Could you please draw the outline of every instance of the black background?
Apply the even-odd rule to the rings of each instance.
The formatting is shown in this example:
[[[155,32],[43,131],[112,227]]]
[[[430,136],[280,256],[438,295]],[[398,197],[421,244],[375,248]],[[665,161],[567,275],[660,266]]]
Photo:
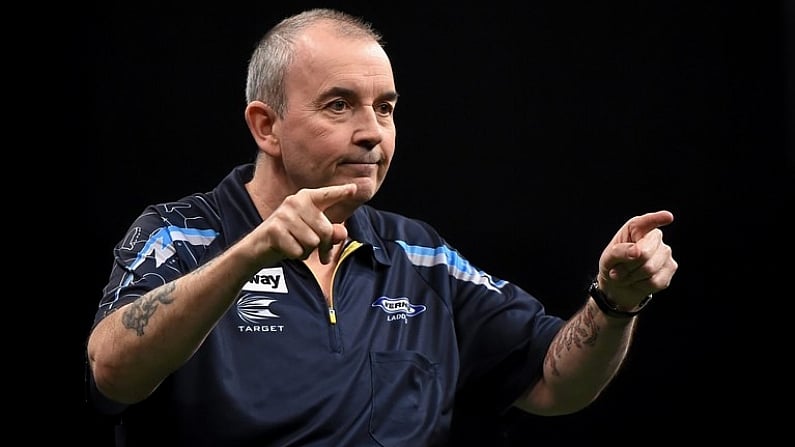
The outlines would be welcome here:
[[[146,204],[179,198],[188,193],[209,190],[236,164],[252,160],[256,149],[243,119],[247,59],[257,39],[282,17],[310,6],[336,6],[369,19],[385,36],[401,96],[396,113],[398,145],[390,176],[372,204],[429,221],[478,267],[519,284],[543,300],[550,312],[568,316],[582,304],[587,278],[594,273],[600,251],[627,217],[666,208],[677,220],[663,231],[681,266],[670,289],[658,295],[640,320],[636,339],[622,372],[595,404],[572,416],[543,418],[512,414],[501,443],[607,441],[643,432],[647,440],[725,439],[752,432],[762,441],[780,421],[768,416],[769,400],[782,391],[770,386],[784,354],[764,355],[787,326],[780,303],[793,297],[786,275],[791,266],[792,231],[784,212],[792,208],[795,150],[793,146],[793,1],[664,1],[611,3],[544,0],[513,5],[382,2],[264,2],[216,5],[162,5],[97,3],[70,33],[74,47],[67,67],[83,89],[85,109],[67,117],[79,141],[83,265],[76,312],[79,316],[69,337],[68,400],[80,414],[76,442],[99,445],[110,436],[102,421],[82,409],[83,348],[111,262],[111,248]]]

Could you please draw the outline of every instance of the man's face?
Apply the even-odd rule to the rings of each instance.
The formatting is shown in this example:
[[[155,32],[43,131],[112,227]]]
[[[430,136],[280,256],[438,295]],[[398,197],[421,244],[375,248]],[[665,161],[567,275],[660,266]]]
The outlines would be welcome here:
[[[383,182],[394,154],[396,131],[393,115],[397,97],[390,61],[384,51],[376,41],[338,37],[323,26],[313,28],[299,41],[297,56],[288,71],[285,82],[287,105],[285,117],[274,124],[273,132],[281,146],[282,161],[286,174],[296,189],[350,183],[357,183],[356,201],[364,203],[373,197]]]

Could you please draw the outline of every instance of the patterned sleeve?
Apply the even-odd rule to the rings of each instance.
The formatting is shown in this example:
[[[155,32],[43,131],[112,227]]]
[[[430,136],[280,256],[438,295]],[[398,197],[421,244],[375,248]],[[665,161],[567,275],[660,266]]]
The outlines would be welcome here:
[[[215,241],[219,234],[199,207],[189,202],[174,202],[147,207],[132,224],[124,237],[113,249],[114,258],[109,280],[104,288],[95,319],[95,324],[112,312],[146,293],[195,269],[207,255],[209,246]]]

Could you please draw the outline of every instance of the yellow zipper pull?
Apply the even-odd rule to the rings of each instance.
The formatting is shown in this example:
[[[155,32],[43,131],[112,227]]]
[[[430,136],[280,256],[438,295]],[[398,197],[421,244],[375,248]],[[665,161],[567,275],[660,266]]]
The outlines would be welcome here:
[[[337,322],[335,309],[333,307],[329,307],[328,311],[329,313],[329,318],[331,325],[336,324],[336,322]]]

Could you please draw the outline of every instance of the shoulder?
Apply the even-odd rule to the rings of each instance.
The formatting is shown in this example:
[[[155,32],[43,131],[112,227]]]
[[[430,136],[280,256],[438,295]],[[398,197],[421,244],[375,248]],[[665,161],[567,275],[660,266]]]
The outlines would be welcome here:
[[[188,195],[173,201],[168,201],[151,204],[145,208],[144,213],[148,212],[157,214],[161,216],[170,216],[182,218],[189,218],[215,214],[217,213],[217,206],[213,192],[207,193],[196,193]]]
[[[380,210],[371,206],[365,205],[360,208],[356,213],[356,217],[360,223],[364,223],[370,227],[376,234],[381,239],[385,241],[404,241],[423,244],[443,244],[444,240],[437,230],[429,223],[421,219],[407,216],[395,212]]]
[[[253,208],[245,190],[245,179],[253,168],[247,165],[243,165],[235,168],[212,189],[206,192],[196,192],[185,195],[176,200],[153,203],[145,207],[139,218],[146,220],[151,218],[167,220],[167,225],[185,226],[195,227],[197,223],[191,221],[206,222],[197,224],[201,226],[211,225],[215,226],[221,222],[223,214],[227,214],[232,210]]]

